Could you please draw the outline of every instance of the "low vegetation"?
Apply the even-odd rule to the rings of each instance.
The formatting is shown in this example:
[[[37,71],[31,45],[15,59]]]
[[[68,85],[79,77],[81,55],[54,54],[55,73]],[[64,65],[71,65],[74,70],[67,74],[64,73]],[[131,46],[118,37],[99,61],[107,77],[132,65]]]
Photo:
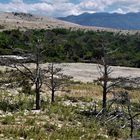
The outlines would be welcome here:
[[[55,103],[51,104],[51,99],[49,94],[42,93],[41,96],[42,101],[41,104],[41,110],[34,110],[34,105],[35,95],[26,95],[23,93],[12,94],[5,91],[5,90],[1,91],[0,102],[1,100],[0,111],[0,138],[3,139],[37,139],[35,140],[42,139],[50,139],[54,140],[59,139],[65,139],[69,140],[76,139],[85,139],[89,140],[93,139],[100,140],[125,139],[129,138],[130,132],[129,122],[125,118],[121,117],[113,120],[113,122],[108,120],[108,123],[105,117],[103,120],[100,115],[97,117],[96,111],[99,111],[101,108],[102,93],[100,86],[92,83],[74,83],[68,87],[69,93],[57,93]],[[138,91],[134,89],[126,92],[130,92],[130,99],[132,100],[133,112],[138,112],[139,107],[139,102],[138,100],[140,95],[136,93]],[[134,136],[138,138],[140,135],[140,128],[134,130]],[[109,93],[109,99],[110,101],[113,97],[112,93]],[[126,125],[124,128],[120,125]],[[138,115],[136,119],[140,119]]]

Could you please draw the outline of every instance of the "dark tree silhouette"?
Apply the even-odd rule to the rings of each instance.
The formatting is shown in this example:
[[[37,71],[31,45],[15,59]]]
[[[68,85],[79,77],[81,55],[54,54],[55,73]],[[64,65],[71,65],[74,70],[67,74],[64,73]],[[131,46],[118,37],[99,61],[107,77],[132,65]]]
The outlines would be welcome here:
[[[43,80],[45,77],[45,75],[46,71],[42,69],[41,69],[40,65],[42,61],[41,56],[43,52],[41,48],[40,41],[38,40],[36,44],[33,49],[34,49],[32,53],[31,55],[31,53],[25,54],[25,56],[24,57],[20,57],[20,59],[18,59],[19,56],[14,57],[2,58],[0,60],[0,64],[11,68],[19,72],[23,75],[28,78],[32,81],[32,84],[35,84],[35,90],[36,98],[35,105],[36,103],[36,108],[37,110],[40,109],[40,90],[42,86],[43,82]],[[33,62],[33,63],[35,66],[35,68],[31,68],[31,66],[27,64],[29,62]]]
[[[62,73],[62,68],[60,68],[56,67],[54,63],[52,63],[48,65],[47,74],[48,78],[45,83],[51,92],[51,100],[52,104],[55,100],[54,101],[55,92],[58,91],[63,91],[67,88],[65,87],[68,86],[70,82],[70,80],[72,77],[65,75]]]
[[[102,88],[102,113],[105,113],[107,108],[107,94],[120,82],[121,78],[118,78],[114,79],[110,77],[110,75],[113,71],[112,67],[108,64],[110,64],[109,55],[110,55],[115,52],[117,51],[117,49],[113,51],[111,51],[107,48],[107,44],[102,43],[101,46],[102,55],[100,59],[98,61],[97,59],[98,65],[98,70],[100,74],[100,79],[99,77],[98,81]]]

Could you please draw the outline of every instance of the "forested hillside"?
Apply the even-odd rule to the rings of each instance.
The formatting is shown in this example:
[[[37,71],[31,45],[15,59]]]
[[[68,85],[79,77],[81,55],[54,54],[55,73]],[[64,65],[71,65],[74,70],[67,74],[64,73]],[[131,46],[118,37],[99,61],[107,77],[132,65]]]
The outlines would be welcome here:
[[[43,56],[45,61],[69,62],[96,62],[96,59],[101,57],[103,55],[102,46],[103,45],[110,51],[115,51],[108,57],[110,57],[110,61],[109,61],[111,65],[119,65],[136,67],[140,67],[140,34],[137,33],[133,35],[129,34],[123,35],[125,34],[118,33],[106,32],[82,31],[80,30],[74,31],[66,29],[55,29],[51,30],[33,30],[23,31],[15,30],[0,32],[0,55],[11,54],[20,55],[18,54],[24,55],[28,52],[32,53],[35,38],[40,38],[42,44],[39,44],[42,46],[42,50],[44,50]]]

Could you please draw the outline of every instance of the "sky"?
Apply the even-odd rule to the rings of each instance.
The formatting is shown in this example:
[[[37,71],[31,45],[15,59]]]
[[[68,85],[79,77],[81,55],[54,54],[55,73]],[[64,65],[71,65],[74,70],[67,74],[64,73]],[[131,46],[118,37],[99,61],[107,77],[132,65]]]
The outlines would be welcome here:
[[[62,17],[70,15],[77,15],[81,14],[85,12],[94,13],[99,12],[120,13],[124,14],[130,12],[139,12],[140,10],[140,0],[0,0],[0,11],[9,12],[20,12],[36,14],[40,15],[44,15],[52,17]]]

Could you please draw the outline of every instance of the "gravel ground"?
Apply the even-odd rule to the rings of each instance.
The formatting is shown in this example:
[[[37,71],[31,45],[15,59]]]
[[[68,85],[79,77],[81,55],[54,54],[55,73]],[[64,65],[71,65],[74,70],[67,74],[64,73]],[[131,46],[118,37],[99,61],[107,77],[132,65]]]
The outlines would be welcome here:
[[[92,82],[94,80],[98,80],[96,79],[100,77],[100,76],[98,68],[98,65],[97,64],[77,63],[62,63],[64,64],[59,64],[57,65],[63,68],[63,73],[74,77],[72,78],[77,81],[88,82]],[[135,78],[140,77],[140,69],[138,68],[122,67],[116,66],[112,66],[111,69],[113,70],[110,76],[114,78],[119,77],[124,77]]]

